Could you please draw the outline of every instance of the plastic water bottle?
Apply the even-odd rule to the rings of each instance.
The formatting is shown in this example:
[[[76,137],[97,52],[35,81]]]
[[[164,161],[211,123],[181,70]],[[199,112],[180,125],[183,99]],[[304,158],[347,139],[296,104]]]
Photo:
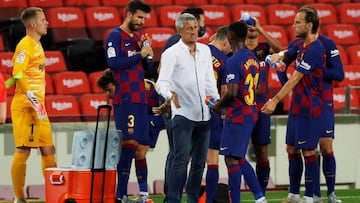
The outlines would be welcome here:
[[[271,63],[271,55],[268,55],[265,59],[266,63],[267,63],[276,70],[280,72],[284,72],[286,69],[286,65],[283,61],[279,60],[278,59],[275,63]]]
[[[211,97],[212,96],[207,96],[205,99],[205,103],[207,104],[209,108],[213,108],[213,106],[214,106],[216,102],[215,98]]]
[[[144,40],[143,42],[143,46],[151,46],[151,41],[149,40]],[[153,58],[149,53],[146,57],[147,62],[150,63],[152,60]]]
[[[248,12],[243,12],[241,17],[241,21],[242,20],[246,22],[246,24],[253,26],[255,25],[255,21],[250,15]]]

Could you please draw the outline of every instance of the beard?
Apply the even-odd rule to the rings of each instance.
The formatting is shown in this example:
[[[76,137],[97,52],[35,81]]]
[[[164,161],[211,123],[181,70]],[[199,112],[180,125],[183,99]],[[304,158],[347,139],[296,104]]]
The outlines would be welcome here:
[[[301,37],[299,38],[305,39],[307,36],[307,32],[303,32],[296,34],[296,37]]]
[[[139,30],[140,30],[141,26],[141,25],[133,23],[134,22],[130,22],[128,26],[131,31],[135,32]]]

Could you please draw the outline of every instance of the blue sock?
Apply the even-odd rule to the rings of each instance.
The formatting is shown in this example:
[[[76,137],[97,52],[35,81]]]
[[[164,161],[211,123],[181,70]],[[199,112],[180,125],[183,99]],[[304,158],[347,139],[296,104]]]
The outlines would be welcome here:
[[[240,165],[238,164],[233,164],[228,166],[227,167],[228,171],[229,183],[229,191],[231,199],[231,202],[240,202],[240,192],[241,180],[241,176]]]
[[[336,161],[333,152],[327,154],[323,154],[323,172],[325,176],[327,187],[327,194],[331,194],[335,189],[336,170]]]
[[[313,196],[315,190],[314,185],[315,180],[319,180],[319,166],[316,154],[311,156],[308,156],[304,157],[305,163],[305,191],[304,196],[311,197]]]
[[[218,165],[209,165],[207,166],[206,181],[206,203],[213,203],[213,199],[215,195],[216,194],[219,177],[219,174]]]
[[[297,154],[288,154],[289,166],[289,170],[290,188],[290,193],[297,194],[301,193],[300,192],[300,187],[301,179],[303,171],[303,162],[302,157],[300,153],[295,153]]]
[[[260,186],[264,195],[265,195],[266,189],[268,184],[270,173],[270,165],[268,160],[265,162],[258,161],[256,165],[256,172],[257,178],[260,184]]]
[[[147,193],[148,192],[147,188],[147,184],[148,170],[147,165],[146,158],[141,160],[137,160],[135,161],[136,173],[138,182],[140,190],[140,193],[143,192]]]
[[[132,164],[132,160],[134,157],[136,149],[136,146],[131,144],[127,144],[122,146],[121,155],[117,167],[118,178],[117,193],[116,193],[118,198],[122,198],[125,194],[127,197],[127,189],[130,172],[131,164]]]
[[[254,195],[255,199],[256,200],[264,196],[264,195],[261,188],[257,178],[254,170],[247,160],[244,158],[240,160],[239,163],[241,167],[241,172],[244,176],[244,179],[246,183],[249,187],[251,191]]]

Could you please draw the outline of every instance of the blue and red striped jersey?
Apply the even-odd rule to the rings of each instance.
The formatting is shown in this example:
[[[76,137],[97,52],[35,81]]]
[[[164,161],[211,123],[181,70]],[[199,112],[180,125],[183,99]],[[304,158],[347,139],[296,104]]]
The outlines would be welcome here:
[[[113,100],[113,104],[120,104],[131,103],[146,104],[146,100],[144,78],[144,68],[146,69],[153,64],[148,64],[142,57],[140,53],[141,48],[140,43],[140,37],[136,32],[131,36],[127,33],[122,30],[122,29],[118,27],[113,29],[108,36],[106,40],[105,51],[107,63],[110,69],[113,71],[116,85],[115,92]]]
[[[208,46],[209,46],[212,56],[212,62],[215,76],[216,82],[217,80],[217,85],[219,93],[221,93],[221,85],[224,85],[225,83],[225,63],[226,61],[229,57],[223,53],[217,48],[213,45],[209,44]]]
[[[226,67],[226,84],[238,84],[238,90],[236,98],[230,102],[226,112],[226,118],[230,118],[233,123],[238,123],[243,124],[246,117],[251,117],[255,122],[258,118],[258,111],[256,106],[255,95],[256,88],[259,75],[259,61],[256,57],[250,50],[246,49],[241,49],[235,53],[227,60]]]

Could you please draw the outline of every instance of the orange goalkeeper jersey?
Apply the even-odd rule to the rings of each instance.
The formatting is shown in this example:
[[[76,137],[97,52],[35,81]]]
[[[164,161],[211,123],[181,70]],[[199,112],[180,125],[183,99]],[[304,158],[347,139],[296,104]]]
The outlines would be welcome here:
[[[33,91],[39,101],[44,105],[45,93],[45,58],[44,51],[40,43],[38,43],[32,38],[28,36],[24,36],[18,44],[15,51],[12,61],[13,61],[13,77],[17,78],[16,86],[12,102],[11,109],[16,110],[21,110],[25,107],[32,107],[26,96],[25,93],[29,90]]]

